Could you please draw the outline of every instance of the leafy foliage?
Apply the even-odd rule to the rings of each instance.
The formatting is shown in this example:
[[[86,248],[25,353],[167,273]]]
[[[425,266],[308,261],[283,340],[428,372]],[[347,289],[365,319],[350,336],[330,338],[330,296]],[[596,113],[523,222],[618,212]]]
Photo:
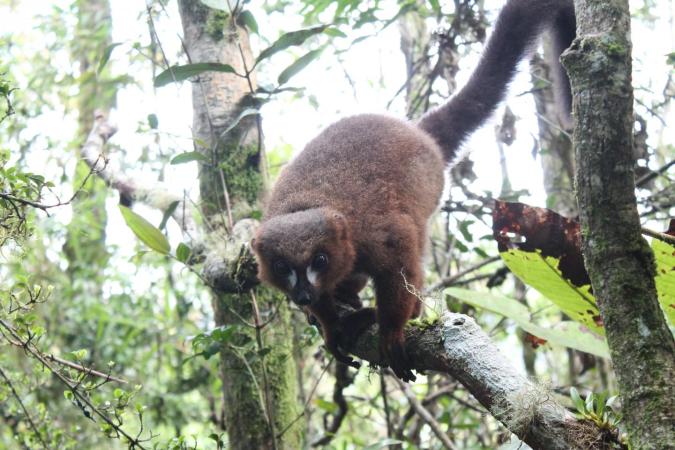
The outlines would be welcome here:
[[[556,345],[560,345],[603,357],[609,357],[609,352],[603,336],[597,334],[581,324],[567,321],[562,321],[552,325],[538,325],[531,320],[532,312],[524,305],[514,299],[497,295],[456,288],[445,289],[444,294],[451,296],[478,308],[496,313],[513,320],[522,329],[535,336]]]

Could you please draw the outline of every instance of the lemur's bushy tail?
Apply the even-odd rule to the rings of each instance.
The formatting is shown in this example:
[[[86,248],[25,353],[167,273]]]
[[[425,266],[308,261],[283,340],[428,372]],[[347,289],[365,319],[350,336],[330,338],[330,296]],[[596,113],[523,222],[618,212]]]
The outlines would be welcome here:
[[[527,54],[543,30],[547,27],[553,28],[554,51],[559,53],[569,46],[575,35],[575,20],[572,0],[508,0],[499,15],[493,32],[489,38],[479,63],[465,86],[444,105],[426,114],[419,122],[419,126],[433,137],[441,147],[446,161],[452,160],[463,140],[474,131],[488,118],[503,99],[508,87],[516,72],[518,64]],[[561,99],[569,104],[562,106],[568,111],[571,98],[568,81],[563,68],[557,63],[554,70],[561,85],[557,87],[563,94]]]

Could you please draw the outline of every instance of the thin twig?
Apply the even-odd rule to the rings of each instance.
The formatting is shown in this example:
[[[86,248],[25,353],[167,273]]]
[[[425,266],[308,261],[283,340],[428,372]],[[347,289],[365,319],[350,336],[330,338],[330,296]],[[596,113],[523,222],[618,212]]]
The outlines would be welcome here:
[[[21,407],[24,412],[25,416],[31,427],[34,433],[45,448],[49,449],[50,447],[44,439],[38,429],[31,416],[18,393],[15,389],[11,381],[0,367],[0,375],[5,381],[12,393],[18,403]]]
[[[438,289],[450,286],[456,281],[464,276],[477,270],[500,259],[500,256],[497,255],[486,259],[454,275],[447,277],[443,279],[431,286],[426,289],[426,293],[432,292]]]
[[[332,356],[330,360],[322,370],[322,371],[312,387],[305,403],[303,406],[303,411],[294,418],[284,429],[280,431],[277,437],[280,438],[301,418],[306,414],[307,407],[311,401],[320,382],[323,377],[333,361]]]
[[[457,450],[457,448],[450,440],[446,433],[441,429],[441,425],[437,422],[429,412],[422,404],[408,385],[407,383],[400,381],[397,377],[393,376],[394,379],[409,402],[411,406],[420,417],[423,420],[429,425],[433,432],[438,438],[440,440],[444,447],[450,450]]]
[[[646,235],[659,240],[663,241],[672,245],[675,245],[675,237],[664,233],[656,231],[643,227],[641,229],[642,234]]]
[[[73,383],[51,365],[45,356],[36,348],[30,343],[30,339],[24,342],[11,325],[4,320],[0,318],[0,326],[6,329],[15,341],[22,342],[22,348],[29,353],[35,358],[48,370],[59,379],[62,383],[66,385],[73,394],[77,398],[79,402],[86,404],[91,410],[118,433],[128,440],[129,444],[137,447],[142,450],[145,449],[139,440],[130,435],[119,425],[114,422],[94,405],[92,404],[90,400],[77,389],[77,385]]]
[[[57,363],[71,368],[80,372],[102,378],[106,381],[113,381],[124,384],[128,384],[128,381],[84,366],[75,363],[58,357],[50,354],[46,354],[45,357],[50,360]]]
[[[387,438],[393,438],[393,427],[392,427],[390,410],[388,402],[388,396],[386,383],[383,370],[380,370],[380,388],[383,401],[386,422],[387,432]]]

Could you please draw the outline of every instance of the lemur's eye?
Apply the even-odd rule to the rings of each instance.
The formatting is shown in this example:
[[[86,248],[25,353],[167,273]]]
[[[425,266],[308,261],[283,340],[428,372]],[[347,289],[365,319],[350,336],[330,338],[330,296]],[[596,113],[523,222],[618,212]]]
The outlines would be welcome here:
[[[276,274],[281,277],[285,277],[289,275],[291,271],[290,267],[285,262],[281,261],[278,260],[273,263],[273,269]]]
[[[328,257],[326,254],[322,253],[317,253],[319,254],[315,255],[312,261],[311,265],[312,269],[316,271],[320,271],[324,269],[328,266]]]

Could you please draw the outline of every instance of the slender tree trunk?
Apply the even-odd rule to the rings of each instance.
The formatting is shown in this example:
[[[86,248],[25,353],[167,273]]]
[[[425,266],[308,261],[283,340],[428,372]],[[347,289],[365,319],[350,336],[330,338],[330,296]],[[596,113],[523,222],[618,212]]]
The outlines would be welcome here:
[[[550,34],[545,34],[543,42],[544,58],[537,54],[530,61],[533,95],[538,116],[538,134],[539,154],[543,172],[544,188],[547,196],[546,206],[566,217],[576,217],[578,213],[573,183],[574,175],[574,157],[571,137],[572,129],[565,126],[568,121],[561,120],[561,106],[556,101],[553,76],[550,63],[554,60],[552,55],[554,51]],[[577,357],[581,353],[568,348],[567,352],[568,360],[568,381],[570,385],[576,385],[578,372]],[[562,314],[563,320],[570,320],[566,315]]]
[[[539,153],[544,174],[544,188],[547,195],[547,207],[567,217],[574,217],[578,214],[573,186],[574,168],[574,158],[571,139],[571,129],[566,129],[564,122],[560,120],[560,107],[556,104],[550,68],[546,61],[551,61],[551,54],[552,50],[549,39],[544,39],[544,59],[537,55],[531,60],[531,72],[535,104],[538,115],[539,145],[540,149]]]
[[[69,263],[67,272],[72,281],[78,279],[78,285],[83,287],[82,280],[90,280],[79,293],[96,299],[101,288],[97,277],[107,265],[107,251],[105,245],[105,229],[107,221],[105,202],[108,190],[103,181],[96,177],[91,177],[83,187],[82,183],[91,170],[86,163],[78,161],[73,179],[73,189],[82,187],[83,191],[72,203],[73,212],[63,249]],[[105,49],[111,42],[111,29],[112,25],[109,0],[81,0],[77,3],[78,13],[76,36],[87,34],[86,38],[76,39],[71,46],[72,58],[79,64],[79,93],[76,99],[78,107],[78,133],[74,141],[74,147],[77,152],[87,138],[96,109],[110,110],[114,105],[116,89],[99,81],[108,75],[107,70],[96,74],[96,64],[103,54]]]
[[[571,79],[574,95],[575,143],[577,168],[577,194],[579,203],[585,261],[604,323],[610,351],[623,401],[625,423],[634,449],[672,449],[675,445],[675,420],[673,402],[675,395],[675,343],[658,304],[654,282],[655,267],[653,254],[641,235],[634,191],[633,128],[633,95],[631,81],[630,15],[627,0],[594,1],[575,0],[579,38],[565,54],[563,60]]]
[[[289,322],[289,311],[285,301],[264,288],[242,291],[213,280],[217,287],[213,298],[216,326],[235,326],[234,336],[224,344],[221,353],[222,380],[229,449],[300,449],[300,421],[289,427],[298,414],[296,372],[292,354],[292,332]],[[228,129],[245,109],[255,106],[248,95],[257,87],[253,73],[248,78],[217,72],[209,72],[201,75],[193,85],[193,134],[196,148],[207,156],[208,162],[200,164],[199,172],[202,209],[209,230],[204,239],[211,247],[204,270],[215,274],[225,258],[220,242],[233,242],[238,249],[250,239],[250,221],[242,220],[233,227],[233,223],[250,213],[262,190],[264,177],[261,170],[263,159],[260,124],[256,116],[244,117],[235,128]],[[186,49],[191,62],[217,62],[231,65],[241,75],[254,65],[247,30],[237,26],[228,13],[210,8],[198,1],[181,0],[179,4]],[[271,318],[273,322],[263,328],[262,322]]]

